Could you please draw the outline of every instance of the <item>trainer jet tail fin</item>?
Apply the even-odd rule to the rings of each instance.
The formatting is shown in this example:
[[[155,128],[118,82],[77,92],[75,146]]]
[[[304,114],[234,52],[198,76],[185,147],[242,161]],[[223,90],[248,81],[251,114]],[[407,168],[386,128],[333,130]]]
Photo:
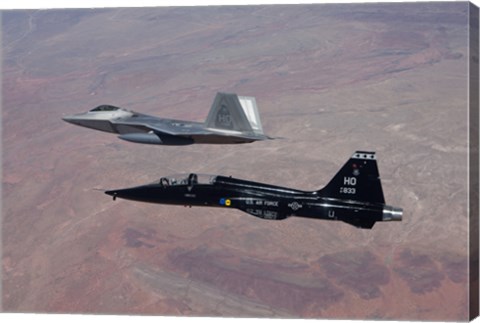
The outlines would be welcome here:
[[[385,202],[377,165],[375,153],[371,152],[356,151],[353,155],[327,185],[319,191],[319,194],[326,197],[353,200],[365,202],[385,204]]]
[[[236,94],[221,93],[217,93],[208,116],[205,122],[205,127],[211,129],[217,129],[227,131],[232,131],[241,132],[245,134],[258,135],[264,135],[255,99],[254,97],[237,96]]]

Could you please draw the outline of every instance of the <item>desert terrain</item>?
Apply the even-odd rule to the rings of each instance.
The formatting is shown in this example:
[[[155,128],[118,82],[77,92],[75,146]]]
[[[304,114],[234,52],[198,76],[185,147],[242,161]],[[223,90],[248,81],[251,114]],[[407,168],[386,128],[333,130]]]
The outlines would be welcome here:
[[[5,312],[147,314],[185,316],[337,318],[347,319],[468,320],[468,81],[468,3],[438,3],[301,5],[2,11],[2,305]],[[403,222],[377,223],[372,230],[361,230],[344,223],[291,218],[281,221],[262,220],[236,210],[154,205],[110,198],[97,189],[114,189],[144,184],[170,174],[194,173],[218,174],[306,190],[323,188],[355,150],[376,151],[386,202],[404,209]],[[150,146],[123,142],[115,136],[63,123],[61,116],[83,112],[101,104],[111,104],[140,112],[173,119],[204,121],[217,91],[256,97],[265,133],[282,139],[239,145]]]

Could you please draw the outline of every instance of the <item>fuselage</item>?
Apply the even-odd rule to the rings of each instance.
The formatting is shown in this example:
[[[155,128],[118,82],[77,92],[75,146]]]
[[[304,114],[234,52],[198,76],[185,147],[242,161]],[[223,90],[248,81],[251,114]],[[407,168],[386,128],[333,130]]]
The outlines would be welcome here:
[[[199,180],[199,175],[191,174],[186,177],[174,177],[162,178],[155,183],[124,189],[108,191],[106,193],[115,197],[153,203],[193,206],[199,206],[235,208],[263,219],[280,220],[291,216],[344,221],[348,223],[362,227],[362,223],[368,227],[378,221],[398,220],[401,216],[401,210],[382,204],[332,198],[322,196],[321,191],[303,191],[222,176],[210,176]]]

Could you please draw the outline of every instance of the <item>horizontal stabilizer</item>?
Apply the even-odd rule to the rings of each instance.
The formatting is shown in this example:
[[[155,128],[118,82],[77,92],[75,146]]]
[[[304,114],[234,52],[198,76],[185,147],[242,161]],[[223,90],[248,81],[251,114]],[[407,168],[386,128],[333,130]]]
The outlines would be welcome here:
[[[375,224],[376,221],[374,220],[365,219],[355,218],[351,218],[347,219],[342,219],[342,221],[354,226],[358,228],[368,229],[372,229]]]

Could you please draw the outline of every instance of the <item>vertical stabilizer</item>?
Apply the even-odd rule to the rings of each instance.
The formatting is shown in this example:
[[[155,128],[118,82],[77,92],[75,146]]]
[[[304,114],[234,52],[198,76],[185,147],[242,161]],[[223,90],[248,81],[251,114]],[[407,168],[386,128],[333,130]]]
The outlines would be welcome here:
[[[346,199],[372,203],[379,203],[384,204],[385,202],[375,155],[375,152],[370,152],[356,151],[353,155],[328,184],[322,189],[318,193],[322,196],[333,198]]]
[[[255,98],[253,97],[239,96],[238,98],[242,108],[245,114],[254,133],[261,134],[263,134],[263,130],[258,111]]]
[[[205,122],[205,127],[212,129],[217,129],[237,131],[247,134],[263,134],[263,131],[258,112],[256,102],[254,97],[240,97],[235,94],[221,93],[217,93],[208,116]]]

